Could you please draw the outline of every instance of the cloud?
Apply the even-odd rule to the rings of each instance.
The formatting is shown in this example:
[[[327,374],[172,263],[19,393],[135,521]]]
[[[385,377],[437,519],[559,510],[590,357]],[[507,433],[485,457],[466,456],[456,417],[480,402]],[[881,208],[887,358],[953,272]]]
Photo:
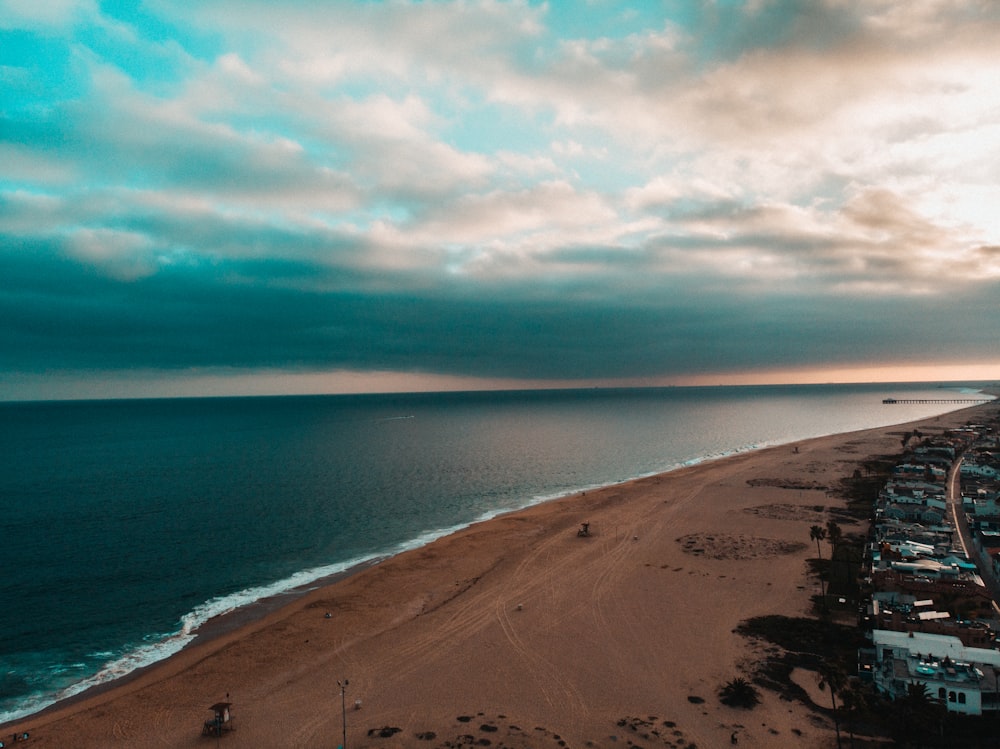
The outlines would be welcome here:
[[[1000,104],[994,48],[1000,14],[991,3],[790,2],[705,3],[626,14],[599,4],[581,6],[572,25],[552,5],[489,2],[337,4],[215,1],[186,5],[158,1],[131,9],[68,3],[6,6],[0,100],[0,312],[9,323],[0,336],[11,365],[26,371],[230,368],[369,370],[552,380],[643,377],[899,359],[1000,356],[990,338],[1000,271],[997,171],[1000,167]]]
[[[156,265],[149,255],[152,248],[149,238],[139,233],[104,229],[79,229],[66,238],[64,245],[67,254],[84,263],[101,269],[109,275],[119,280],[130,281],[153,274]]]
[[[79,22],[82,18],[95,19],[99,18],[100,14],[96,4],[90,0],[52,0],[48,2],[40,3],[29,0],[4,0],[0,5],[0,29],[31,29],[41,31],[45,33],[62,32]]]

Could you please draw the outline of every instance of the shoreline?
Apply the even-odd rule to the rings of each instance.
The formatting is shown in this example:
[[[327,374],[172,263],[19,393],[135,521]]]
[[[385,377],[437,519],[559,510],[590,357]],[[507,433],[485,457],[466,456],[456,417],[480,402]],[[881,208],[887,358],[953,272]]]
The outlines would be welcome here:
[[[192,639],[178,650],[150,663],[138,667],[122,675],[89,686],[76,693],[60,698],[31,713],[0,723],[0,736],[10,728],[31,720],[44,717],[63,708],[122,686],[182,655],[190,649],[211,644],[215,639],[242,628],[249,628],[266,617],[296,603],[311,592],[328,586],[387,560],[432,545],[441,539],[498,518],[522,512],[546,503],[562,501],[591,492],[600,491],[729,459],[737,456],[806,441],[834,436],[838,433],[784,442],[753,444],[722,453],[696,457],[667,468],[604,484],[597,484],[576,488],[567,493],[536,497],[519,507],[489,512],[463,525],[423,532],[413,539],[430,538],[420,543],[404,542],[398,549],[357,562],[338,572],[330,573],[252,601],[220,614],[214,615],[190,631]],[[183,634],[179,631],[165,639]]]
[[[40,719],[78,703],[125,686],[132,681],[152,672],[192,649],[210,646],[215,641],[228,635],[251,631],[257,624],[291,606],[315,591],[334,585],[338,582],[372,567],[392,557],[376,557],[369,560],[355,564],[342,571],[325,575],[308,582],[238,607],[232,610],[212,617],[191,631],[192,639],[178,651],[146,665],[141,666],[123,675],[88,687],[74,694],[61,698],[28,715],[0,723],[0,738],[12,728],[28,721]]]
[[[837,436],[851,432],[822,435],[784,442],[753,444],[717,454],[696,457],[664,469],[604,484],[586,485],[561,494],[533,498],[521,506],[511,509],[488,512],[466,524],[443,529],[422,532],[413,539],[431,538],[416,545],[401,544],[398,550],[382,554],[352,564],[344,570],[322,575],[314,579],[257,599],[205,620],[190,632],[192,639],[178,650],[150,663],[138,667],[122,675],[89,686],[76,693],[60,698],[29,714],[0,723],[0,737],[11,728],[37,718],[41,718],[77,703],[123,686],[181,656],[189,650],[210,645],[219,638],[242,629],[252,630],[256,624],[287,607],[293,606],[314,591],[327,587],[385,561],[432,545],[441,539],[493,520],[522,512],[547,503],[563,501],[592,492],[601,491],[682,471],[769,449]]]
[[[384,577],[383,571],[392,566],[392,574],[409,580],[401,597],[410,602],[397,611],[398,602],[380,608],[390,610],[388,624],[384,617],[373,636],[363,626],[349,639],[335,642],[334,652],[349,651],[354,644],[412,627],[466,594],[487,572],[491,573],[523,554],[523,563],[539,552],[531,545],[554,533],[569,534],[582,517],[605,517],[621,498],[648,501],[643,493],[662,483],[683,484],[741,467],[775,458],[778,454],[810,452],[819,445],[845,445],[866,435],[880,436],[891,444],[884,434],[918,424],[933,430],[939,423],[962,424],[977,410],[991,408],[988,403],[910,422],[780,444],[753,448],[703,460],[674,469],[542,501],[471,524],[427,544],[305,584],[298,589],[267,598],[206,622],[194,632],[196,638],[178,653],[105,684],[98,685],[27,716],[2,725],[2,732],[27,731],[43,746],[49,735],[58,736],[60,724],[72,724],[82,716],[97,719],[98,713],[142,691],[182,679],[196,671],[212,671],[211,663],[233,648],[267,636],[270,630],[294,627],[293,618],[323,619],[323,610],[334,610],[338,623],[345,609],[336,602],[345,595],[363,605],[368,581]],[[467,564],[447,553],[460,547],[464,552],[475,551],[482,545],[489,546],[487,557],[491,560],[466,588],[462,580],[413,594],[414,580],[412,566],[424,573],[423,563],[438,560],[433,572],[464,568]],[[642,513],[612,532],[606,519],[596,524],[601,544],[630,551],[638,540]],[[497,545],[482,537],[496,530],[518,543]],[[190,722],[197,729],[199,714],[208,702],[201,701]],[[320,632],[324,624],[311,621],[303,631]],[[524,525],[535,529],[522,539]],[[233,689],[237,702],[245,689]],[[459,592],[446,592],[451,586],[459,586]],[[292,671],[309,668],[299,664]],[[770,490],[780,496],[780,488]]]

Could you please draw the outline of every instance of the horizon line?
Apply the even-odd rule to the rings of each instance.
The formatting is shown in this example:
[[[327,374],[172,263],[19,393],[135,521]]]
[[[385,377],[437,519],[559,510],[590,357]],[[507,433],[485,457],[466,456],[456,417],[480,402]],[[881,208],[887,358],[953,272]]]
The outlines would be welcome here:
[[[0,404],[87,403],[127,401],[234,399],[267,398],[362,397],[462,394],[597,391],[732,388],[770,387],[849,386],[878,385],[925,385],[933,387],[970,387],[994,398],[1000,397],[1000,379],[931,379],[927,380],[864,380],[850,381],[836,380],[814,381],[734,382],[696,383],[562,385],[507,387],[503,386],[461,389],[413,390],[301,392],[257,392],[152,394],[146,393],[98,396],[72,395],[43,398],[6,398],[0,395]],[[988,392],[991,388],[997,392]]]

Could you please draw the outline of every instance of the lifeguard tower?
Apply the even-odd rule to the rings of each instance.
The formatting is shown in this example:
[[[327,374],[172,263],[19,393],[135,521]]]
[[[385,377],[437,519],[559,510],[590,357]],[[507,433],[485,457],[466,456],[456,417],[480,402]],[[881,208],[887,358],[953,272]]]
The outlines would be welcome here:
[[[209,708],[213,713],[214,717],[204,722],[202,735],[219,737],[225,732],[234,730],[231,708],[232,708],[232,702],[219,702],[214,704]]]

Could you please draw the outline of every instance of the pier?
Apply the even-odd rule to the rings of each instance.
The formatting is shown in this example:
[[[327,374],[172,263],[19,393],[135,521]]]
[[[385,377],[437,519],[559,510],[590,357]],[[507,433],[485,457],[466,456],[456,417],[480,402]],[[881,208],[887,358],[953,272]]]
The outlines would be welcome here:
[[[903,399],[887,398],[882,401],[883,404],[947,404],[964,403],[975,404],[989,402],[992,398],[964,398],[942,399]]]

